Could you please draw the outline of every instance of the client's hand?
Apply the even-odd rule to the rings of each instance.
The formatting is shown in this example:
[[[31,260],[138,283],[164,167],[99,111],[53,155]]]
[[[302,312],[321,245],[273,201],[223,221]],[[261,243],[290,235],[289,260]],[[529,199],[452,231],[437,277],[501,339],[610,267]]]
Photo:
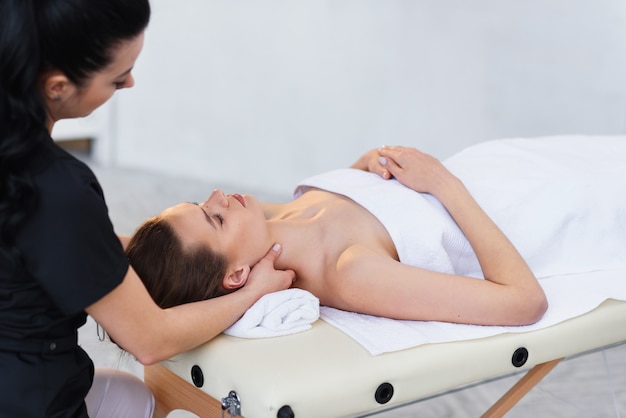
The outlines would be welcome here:
[[[252,269],[247,282],[244,287],[257,293],[260,297],[268,293],[286,289],[291,286],[295,279],[295,272],[291,270],[275,270],[274,264],[281,252],[281,245],[275,244],[268,252]]]
[[[450,181],[456,179],[441,162],[437,159],[416,149],[400,146],[394,146],[390,147],[386,146],[376,151],[385,159],[383,165],[393,177],[406,186],[418,192],[423,192],[432,194],[438,197],[439,192],[446,189]]]
[[[391,175],[384,165],[385,161],[385,158],[381,156],[378,149],[374,149],[367,152],[356,161],[351,167],[352,168],[358,169],[375,173],[382,177],[384,179],[390,179]]]

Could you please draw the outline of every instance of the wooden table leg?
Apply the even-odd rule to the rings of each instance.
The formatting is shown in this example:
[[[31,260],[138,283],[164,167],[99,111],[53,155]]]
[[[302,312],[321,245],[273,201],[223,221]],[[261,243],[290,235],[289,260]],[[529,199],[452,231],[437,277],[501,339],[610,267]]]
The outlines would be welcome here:
[[[563,359],[561,358],[536,365],[530,370],[482,416],[484,418],[497,418],[501,417],[507,412],[524,396],[544,377]]]
[[[144,367],[144,380],[147,385],[155,396],[156,404],[153,418],[164,418],[172,411],[176,409],[184,410],[195,414],[202,418],[222,418],[222,403],[189,383],[160,364]]]

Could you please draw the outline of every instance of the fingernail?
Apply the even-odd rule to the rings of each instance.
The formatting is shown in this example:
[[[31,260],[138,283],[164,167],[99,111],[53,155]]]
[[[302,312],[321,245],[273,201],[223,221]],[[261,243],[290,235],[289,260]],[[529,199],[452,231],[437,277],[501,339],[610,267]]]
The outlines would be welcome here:
[[[385,166],[387,163],[387,159],[385,157],[381,156],[377,158],[379,159],[378,160],[381,165]]]
[[[280,251],[281,247],[281,245],[277,243],[273,245],[272,250],[278,252]]]

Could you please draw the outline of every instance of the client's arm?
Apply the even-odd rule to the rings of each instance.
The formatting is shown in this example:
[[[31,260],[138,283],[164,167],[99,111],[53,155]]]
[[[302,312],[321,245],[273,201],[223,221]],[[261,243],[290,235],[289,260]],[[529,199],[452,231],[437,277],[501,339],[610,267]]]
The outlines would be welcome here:
[[[351,295],[344,308],[377,315],[406,319],[419,319],[480,324],[519,325],[535,322],[540,319],[547,307],[545,295],[530,269],[517,250],[471,196],[461,181],[446,169],[438,160],[417,150],[403,147],[386,147],[373,151],[386,159],[383,163],[389,174],[414,191],[433,194],[446,208],[467,238],[475,252],[486,280],[434,272],[402,264],[390,259],[372,254],[357,254],[350,266],[349,277],[360,277],[359,282],[347,280],[341,293]],[[378,161],[370,151],[353,168],[368,169],[367,161]],[[379,277],[389,277],[384,282]],[[361,293],[360,288],[369,290]]]
[[[377,152],[387,159],[385,167],[398,181],[418,192],[433,194],[446,208],[468,240],[477,256],[485,279],[499,285],[500,289],[504,289],[511,294],[510,302],[527,306],[532,312],[528,312],[529,319],[538,320],[543,314],[547,306],[545,296],[533,273],[514,246],[476,202],[460,180],[449,172],[438,159],[414,149],[402,147],[385,147]],[[493,294],[494,297],[506,295]]]

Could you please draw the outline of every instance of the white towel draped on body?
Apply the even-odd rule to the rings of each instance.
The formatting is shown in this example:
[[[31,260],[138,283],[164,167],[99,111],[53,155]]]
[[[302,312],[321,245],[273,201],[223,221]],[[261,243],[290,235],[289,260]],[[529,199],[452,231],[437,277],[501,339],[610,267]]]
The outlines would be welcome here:
[[[229,335],[244,338],[261,338],[281,336],[301,332],[311,328],[311,324],[319,318],[319,300],[309,292],[294,288],[272,293],[263,296],[234,324],[224,332]]]
[[[541,321],[529,327],[485,327],[434,322],[400,321],[345,312],[323,306],[320,317],[353,337],[373,354],[402,349],[422,344],[484,337],[504,332],[519,332],[546,327],[589,311],[608,298],[626,299],[626,152],[626,137],[563,136],[527,139],[514,139],[491,141],[468,148],[443,163],[460,178],[481,206],[498,225],[519,250],[542,283],[550,304],[549,310]],[[482,277],[478,263],[469,244],[443,206],[433,196],[414,192],[395,181],[385,181],[370,173],[345,168],[306,179],[295,191],[297,197],[311,187],[327,190],[349,197],[367,209],[381,221],[390,233],[402,262],[437,271]],[[589,281],[583,273],[600,270],[618,270]]]

